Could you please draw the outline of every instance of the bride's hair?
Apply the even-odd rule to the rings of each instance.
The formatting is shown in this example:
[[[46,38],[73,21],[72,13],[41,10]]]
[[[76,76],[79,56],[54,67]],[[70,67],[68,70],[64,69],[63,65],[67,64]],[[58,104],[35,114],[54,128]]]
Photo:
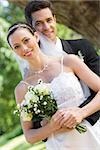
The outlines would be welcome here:
[[[7,36],[7,40],[10,46],[11,46],[9,40],[10,35],[14,33],[18,28],[24,28],[28,29],[34,36],[34,32],[36,32],[35,28],[28,24],[29,23],[23,22],[17,22],[15,23],[9,27]]]
[[[30,25],[24,22],[17,22],[15,23],[9,27],[7,37],[8,44],[9,44],[11,48],[11,45],[9,41],[9,39],[10,35],[11,35],[19,28],[25,28],[29,30],[29,33],[30,31],[33,36],[35,31],[36,33],[36,30]],[[15,58],[19,66],[20,71],[21,71],[22,77],[23,79],[26,75],[28,71],[29,67],[29,66],[28,62],[20,57],[15,53],[14,54]]]

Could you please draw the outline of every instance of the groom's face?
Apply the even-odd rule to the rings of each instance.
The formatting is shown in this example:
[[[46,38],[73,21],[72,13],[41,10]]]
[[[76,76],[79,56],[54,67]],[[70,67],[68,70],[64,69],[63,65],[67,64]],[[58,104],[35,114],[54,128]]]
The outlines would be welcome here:
[[[32,15],[32,19],[33,19],[32,23],[36,30],[43,34],[48,38],[53,41],[57,40],[56,39],[57,30],[56,29],[56,20],[55,15],[54,17],[50,9],[49,8],[45,8],[40,10],[39,10],[31,14]]]

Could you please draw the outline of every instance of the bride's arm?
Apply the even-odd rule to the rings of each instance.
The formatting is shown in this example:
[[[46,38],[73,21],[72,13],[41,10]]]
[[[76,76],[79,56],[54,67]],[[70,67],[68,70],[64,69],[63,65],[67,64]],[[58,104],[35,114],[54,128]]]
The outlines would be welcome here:
[[[42,140],[45,140],[47,138],[53,133],[55,134],[63,132],[68,131],[68,130],[64,128],[63,130],[59,124],[61,118],[60,118],[56,120],[55,120],[52,118],[46,125],[37,129],[34,129],[34,123],[31,121],[22,121],[21,119],[21,124],[25,137],[27,141],[28,142],[32,144]]]
[[[31,121],[27,121],[23,122],[21,119],[21,123],[24,134],[27,141],[28,142],[32,144],[45,139],[49,137],[50,135],[58,130],[56,126],[56,129],[55,126],[51,125],[51,123],[49,123],[44,126],[37,129],[34,129],[34,123]]]
[[[53,133],[60,129],[62,127],[59,124],[59,123],[61,120],[61,118],[57,118],[57,116],[55,119],[54,115],[51,120],[44,126],[37,129],[34,129],[34,123],[31,121],[23,121],[21,117],[20,116],[21,124],[26,140],[30,143],[32,143],[32,144],[41,140],[43,140],[50,136]],[[24,96],[27,91],[27,86],[23,84],[19,84],[16,88],[15,91],[15,95],[17,103],[18,104],[20,104],[24,98]]]

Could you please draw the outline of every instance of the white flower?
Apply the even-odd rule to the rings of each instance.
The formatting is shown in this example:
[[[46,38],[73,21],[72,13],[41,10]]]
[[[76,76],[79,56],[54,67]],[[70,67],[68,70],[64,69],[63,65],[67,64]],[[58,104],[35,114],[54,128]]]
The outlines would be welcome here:
[[[28,91],[25,95],[25,99],[27,103],[29,103],[33,96],[33,94],[32,93]]]
[[[13,114],[15,114],[19,111],[16,110],[14,110]]]
[[[50,93],[50,90],[46,84],[41,83],[41,84],[36,85],[34,89],[35,92],[38,93],[40,94],[38,95],[44,95],[42,96],[47,95],[51,94]]]
[[[39,108],[37,111],[34,112],[37,114],[41,113],[40,112]]]
[[[39,105],[35,104],[34,103],[34,107],[37,107]]]
[[[20,109],[20,104],[17,104],[17,109]]]
[[[35,113],[37,110],[36,106],[34,109]]]
[[[38,96],[34,94],[32,98],[32,102],[38,102],[39,101],[39,97]]]
[[[54,96],[52,92],[50,92],[50,96],[52,100],[54,97]]]
[[[43,99],[43,95],[41,95],[40,98],[41,101]]]
[[[47,102],[45,101],[42,103],[45,105],[47,105]]]
[[[79,58],[84,62],[84,57],[79,49],[78,54]]]
[[[24,99],[18,107],[22,107],[21,108],[26,105],[26,101]]]
[[[23,121],[31,121],[32,119],[32,113],[28,113],[24,110],[22,110],[21,113],[21,117]]]
[[[38,96],[33,93],[35,92],[28,91],[25,95],[25,101],[27,105],[31,104],[31,102],[37,102],[39,100]]]
[[[37,112],[40,113],[40,110],[38,108]]]
[[[31,85],[29,87],[28,85],[28,90],[31,90],[35,87]]]

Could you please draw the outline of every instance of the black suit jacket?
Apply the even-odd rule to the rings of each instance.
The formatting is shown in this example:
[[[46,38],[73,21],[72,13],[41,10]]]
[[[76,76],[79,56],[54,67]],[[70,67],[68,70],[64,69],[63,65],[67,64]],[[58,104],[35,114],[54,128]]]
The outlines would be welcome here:
[[[78,40],[61,40],[63,48],[63,50],[69,54],[73,54],[78,55],[78,51],[81,51],[82,56],[84,56],[84,61],[87,66],[94,72],[98,75],[100,76],[100,57],[97,55],[95,50],[90,42],[85,39],[80,39]],[[100,111],[97,112],[86,118],[87,121],[90,122],[91,125],[94,125],[96,123],[100,116]],[[95,95],[96,93],[90,89],[91,94],[89,98],[88,96],[88,99],[82,103],[79,107],[82,107],[89,103]]]
[[[100,58],[96,53],[95,49],[93,47],[90,42],[85,39],[81,39],[77,40],[61,40],[63,48],[63,50],[69,54],[73,54],[78,55],[78,51],[81,51],[82,55],[83,57],[84,55],[84,61],[89,68],[98,75],[100,75]],[[100,111],[97,112],[90,116],[85,119],[90,122],[91,125],[94,125],[96,123],[100,116]],[[91,93],[90,97],[79,106],[80,107],[82,107],[90,102],[95,95],[97,93],[93,92],[90,88]],[[41,127],[40,122],[40,121],[32,123],[34,124],[34,128],[38,128]]]

